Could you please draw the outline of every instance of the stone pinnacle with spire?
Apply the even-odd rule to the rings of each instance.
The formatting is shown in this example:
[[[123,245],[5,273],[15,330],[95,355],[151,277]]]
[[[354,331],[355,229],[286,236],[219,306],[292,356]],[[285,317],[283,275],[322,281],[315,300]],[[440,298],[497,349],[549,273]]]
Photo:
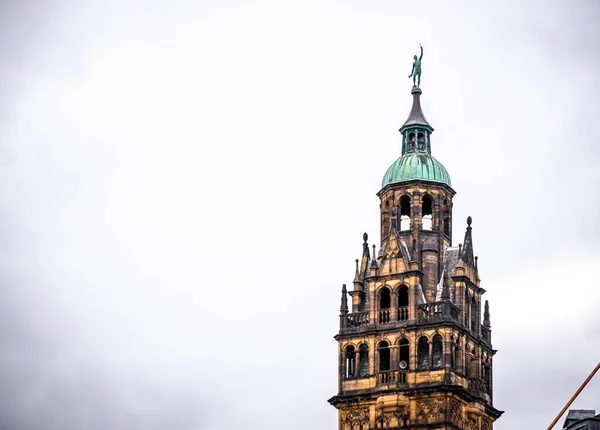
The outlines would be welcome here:
[[[484,316],[483,325],[488,328],[490,328],[491,327],[490,320],[489,303],[487,299],[485,302],[484,311]]]
[[[342,289],[341,306],[340,311],[343,315],[348,313],[348,308],[347,291],[346,286],[347,285],[343,284]]]

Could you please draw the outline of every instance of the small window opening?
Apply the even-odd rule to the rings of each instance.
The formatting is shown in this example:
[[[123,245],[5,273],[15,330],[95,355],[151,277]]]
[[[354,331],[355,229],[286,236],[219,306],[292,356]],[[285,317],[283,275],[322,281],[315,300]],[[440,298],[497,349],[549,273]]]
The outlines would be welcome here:
[[[417,147],[419,151],[424,151],[425,149],[425,138],[423,133],[421,132],[419,132],[417,136]]]
[[[391,228],[393,229],[397,229],[398,227],[398,211],[396,206],[392,206],[390,215],[391,221]]]
[[[404,338],[400,341],[399,348],[399,366],[401,370],[407,370],[411,367],[409,365],[410,361],[409,340]]]
[[[471,302],[469,297],[467,294],[466,302],[464,306],[464,311],[465,319],[464,323],[467,328],[469,328],[470,322],[471,318],[470,320]]]
[[[390,290],[386,287],[385,287],[381,289],[380,294],[380,309],[389,309],[391,306],[391,297]]]
[[[405,307],[409,305],[409,298],[408,287],[405,285],[403,285],[399,288],[398,293],[398,306],[401,307]]]
[[[471,326],[471,330],[475,332],[477,331],[477,305],[474,297],[472,297],[471,300],[471,308],[470,312],[471,316],[471,323],[470,321]]]
[[[410,133],[408,139],[408,151],[413,151],[415,148],[415,135],[414,133]]]
[[[446,236],[450,236],[450,223],[449,216],[445,216],[443,222],[443,227],[444,233]]]
[[[428,339],[423,335],[418,341],[418,367],[420,370],[429,369],[429,346]]]
[[[456,368],[456,364],[457,346],[455,340],[453,336],[451,336],[451,351],[450,358],[451,362],[450,364],[452,369],[454,369]]]
[[[386,371],[390,370],[390,351],[388,342],[384,341],[379,343],[379,371]]]
[[[472,358],[469,352],[466,353],[465,362],[465,375],[466,377],[470,377],[471,375],[471,368]]]
[[[403,231],[410,230],[410,205],[411,201],[409,196],[403,195],[400,200],[400,230]]]
[[[443,367],[443,343],[441,334],[436,334],[432,340],[432,360],[434,369],[439,369]]]
[[[346,373],[346,378],[350,378],[354,377],[355,373],[355,348],[352,346],[348,346],[345,351]]]
[[[369,372],[369,355],[368,346],[365,344],[361,344],[359,348],[359,367],[358,371],[359,373],[359,377],[364,377],[368,376]]]
[[[422,204],[422,225],[423,230],[432,230],[433,224],[432,214],[433,212],[433,203],[431,197],[427,195],[423,197]]]

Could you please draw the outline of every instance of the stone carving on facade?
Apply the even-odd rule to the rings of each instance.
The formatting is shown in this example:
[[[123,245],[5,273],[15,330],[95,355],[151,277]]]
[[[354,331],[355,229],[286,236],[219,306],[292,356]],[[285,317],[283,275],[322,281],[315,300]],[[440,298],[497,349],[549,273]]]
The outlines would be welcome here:
[[[416,412],[417,418],[417,422],[421,424],[431,422],[435,423],[440,421],[443,416],[445,409],[445,399],[439,399],[430,399],[417,402],[417,407]]]
[[[492,424],[490,421],[486,420],[482,420],[481,430],[492,430]]]
[[[468,418],[466,423],[465,430],[479,430],[479,427],[478,422],[476,419],[472,419]]]
[[[378,412],[376,422],[376,428],[379,429],[379,428],[383,429],[403,427],[409,424],[410,416],[410,405],[408,404],[395,411],[391,412]]]
[[[359,429],[361,428],[361,425],[366,425],[367,429],[370,421],[369,410],[368,408],[362,408],[358,409],[352,409],[346,412],[342,412],[342,421],[345,427]]]
[[[451,422],[455,425],[460,428],[463,428],[464,421],[463,418],[463,409],[461,405],[456,401],[454,400],[450,400],[450,416]]]

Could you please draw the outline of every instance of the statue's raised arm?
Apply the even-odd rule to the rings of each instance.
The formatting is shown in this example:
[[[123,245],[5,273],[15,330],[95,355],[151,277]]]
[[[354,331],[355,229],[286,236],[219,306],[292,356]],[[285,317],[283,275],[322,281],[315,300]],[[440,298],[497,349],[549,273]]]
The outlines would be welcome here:
[[[421,44],[419,44],[420,46],[421,53],[419,59],[419,61],[421,61],[423,57],[423,48]]]

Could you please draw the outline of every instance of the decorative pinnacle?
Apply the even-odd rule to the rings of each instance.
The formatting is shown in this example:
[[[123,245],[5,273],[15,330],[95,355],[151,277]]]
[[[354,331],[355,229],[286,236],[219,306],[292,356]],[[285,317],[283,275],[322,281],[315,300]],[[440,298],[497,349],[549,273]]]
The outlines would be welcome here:
[[[355,275],[353,282],[356,283],[360,283],[359,265],[359,261],[357,258],[355,261],[356,264]]]
[[[341,306],[340,311],[342,314],[347,313],[348,313],[348,309],[347,294],[346,286],[347,285],[343,284],[342,289]]]
[[[376,245],[374,244],[372,245],[373,251],[371,263],[371,268],[377,268],[376,248]]]
[[[442,301],[450,301],[451,297],[450,296],[449,283],[449,279],[448,275],[446,271],[444,271],[443,285],[442,294]]]
[[[365,232],[363,235],[363,241],[364,239],[363,248],[363,258],[365,258],[366,256],[367,260],[370,256],[369,255],[369,247],[367,242],[368,238],[368,234]]]
[[[483,324],[484,326],[489,328],[491,326],[490,321],[489,303],[487,299],[485,302],[484,313],[484,319]]]
[[[472,218],[473,217],[469,216],[468,215],[467,220],[468,227],[470,227],[472,222]]]

